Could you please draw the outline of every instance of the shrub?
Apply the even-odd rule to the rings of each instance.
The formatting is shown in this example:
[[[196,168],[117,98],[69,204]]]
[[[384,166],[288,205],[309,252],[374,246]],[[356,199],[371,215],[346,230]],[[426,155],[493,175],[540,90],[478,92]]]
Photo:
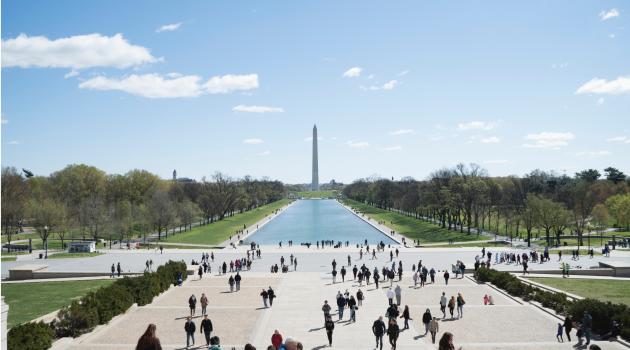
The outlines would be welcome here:
[[[44,350],[51,347],[54,336],[54,329],[48,324],[41,321],[37,323],[32,322],[19,325],[10,329],[7,335],[7,344],[9,350]]]
[[[92,299],[89,294],[80,301],[74,300],[71,305],[60,310],[56,319],[52,324],[55,329],[57,337],[65,337],[69,336],[76,337],[91,330],[99,324],[99,317],[95,302]]]
[[[597,300],[588,298],[573,302],[569,307],[568,311],[575,321],[581,321],[582,318],[585,311],[588,311],[592,318],[592,330],[597,333],[605,333],[609,331],[612,324],[612,320],[620,320],[624,327],[622,330],[622,336],[627,339],[630,339],[630,307],[624,304],[613,304],[609,302],[604,302]]]

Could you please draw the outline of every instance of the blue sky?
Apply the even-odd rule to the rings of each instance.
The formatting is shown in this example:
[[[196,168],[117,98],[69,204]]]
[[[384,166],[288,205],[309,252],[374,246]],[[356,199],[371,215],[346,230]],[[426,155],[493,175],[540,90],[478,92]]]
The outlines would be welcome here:
[[[310,131],[315,122],[319,131],[320,181],[348,181],[372,175],[424,178],[433,170],[461,162],[474,162],[486,167],[491,175],[523,174],[535,168],[571,173],[579,169],[615,166],[630,174],[630,9],[625,1],[480,1],[402,2],[327,1],[223,2],[85,1],[13,1],[2,1],[2,163],[46,175],[71,163],[86,163],[116,174],[140,167],[167,178],[175,168],[179,175],[199,179],[220,170],[233,176],[267,176],[291,183],[310,182]]]

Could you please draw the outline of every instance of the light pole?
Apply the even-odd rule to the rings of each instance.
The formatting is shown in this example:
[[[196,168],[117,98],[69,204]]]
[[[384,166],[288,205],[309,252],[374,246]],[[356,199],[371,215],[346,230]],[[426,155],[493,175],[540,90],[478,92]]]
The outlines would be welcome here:
[[[47,255],[48,241],[48,225],[44,226],[44,236],[45,238],[44,242],[45,254],[45,259],[47,259]]]

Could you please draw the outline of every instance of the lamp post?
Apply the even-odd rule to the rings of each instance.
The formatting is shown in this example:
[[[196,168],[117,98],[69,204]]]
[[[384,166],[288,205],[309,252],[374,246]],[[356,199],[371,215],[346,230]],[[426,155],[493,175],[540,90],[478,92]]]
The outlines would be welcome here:
[[[45,239],[44,241],[45,255],[45,259],[47,259],[48,240],[48,239],[48,225],[44,226],[44,235]]]

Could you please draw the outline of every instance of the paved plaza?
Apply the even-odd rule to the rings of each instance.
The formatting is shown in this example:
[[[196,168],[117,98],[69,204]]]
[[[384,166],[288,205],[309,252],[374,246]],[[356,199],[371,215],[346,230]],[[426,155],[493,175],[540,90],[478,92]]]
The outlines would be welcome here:
[[[359,288],[365,293],[365,300],[357,312],[357,323],[348,323],[349,313],[347,309],[342,321],[336,323],[333,339],[333,349],[374,349],[374,341],[371,331],[372,322],[379,316],[384,316],[387,306],[386,290],[389,285],[383,283],[378,290],[372,285],[359,287],[350,270],[345,283],[332,284],[330,265],[333,258],[341,265],[347,265],[347,251],[300,251],[301,246],[296,249],[284,248],[284,253],[278,252],[263,254],[263,259],[254,261],[252,271],[244,271],[240,292],[230,293],[227,282],[229,276],[218,276],[216,268],[222,261],[242,256],[243,252],[215,252],[212,275],[206,274],[201,280],[191,275],[182,287],[173,287],[157,298],[150,305],[134,308],[106,325],[70,343],[60,342],[56,349],[132,349],[149,322],[157,325],[158,335],[165,349],[180,349],[185,347],[184,321],[189,312],[187,300],[192,293],[199,299],[204,292],[210,300],[208,311],[215,330],[213,334],[220,337],[224,348],[229,349],[233,346],[240,350],[248,341],[263,350],[269,344],[271,336],[276,328],[284,337],[291,336],[302,342],[306,349],[321,349],[327,344],[321,307],[325,299],[333,306],[333,319],[337,321],[335,294],[347,290],[354,295]],[[447,287],[439,273],[436,284],[414,289],[409,266],[423,258],[423,264],[442,270],[458,259],[472,259],[477,252],[457,250],[408,250],[400,254],[403,263],[408,269],[402,281],[393,283],[402,286],[402,304],[410,307],[412,320],[411,329],[401,332],[397,349],[437,349],[424,334],[421,316],[427,308],[440,319],[438,337],[445,331],[453,332],[456,345],[467,349],[572,349],[573,342],[558,343],[555,337],[557,318],[529,304],[523,304],[506,296],[485,285],[479,285],[469,278],[451,279]],[[115,258],[131,264],[137,259],[140,264],[149,255],[158,263],[170,258],[198,259],[200,254],[186,253],[155,255],[124,253],[104,255],[90,259],[105,263]],[[442,318],[438,303],[443,290],[448,297],[462,293],[466,301],[463,319],[458,319]],[[279,256],[284,255],[288,262],[292,250],[299,261],[297,272],[273,274],[266,271],[272,263],[279,263]],[[360,259],[355,252],[352,256],[352,264],[360,265],[365,262],[367,267],[390,265],[389,258],[382,253],[378,260]],[[275,290],[277,297],[272,308],[264,309],[260,295],[261,289],[271,287]],[[484,294],[491,294],[495,302],[494,306],[483,306]],[[604,349],[623,349],[620,344],[606,342]],[[196,333],[197,346],[205,344],[202,334]],[[199,333],[200,307],[198,303],[196,322]],[[398,325],[404,325],[401,318]]]

